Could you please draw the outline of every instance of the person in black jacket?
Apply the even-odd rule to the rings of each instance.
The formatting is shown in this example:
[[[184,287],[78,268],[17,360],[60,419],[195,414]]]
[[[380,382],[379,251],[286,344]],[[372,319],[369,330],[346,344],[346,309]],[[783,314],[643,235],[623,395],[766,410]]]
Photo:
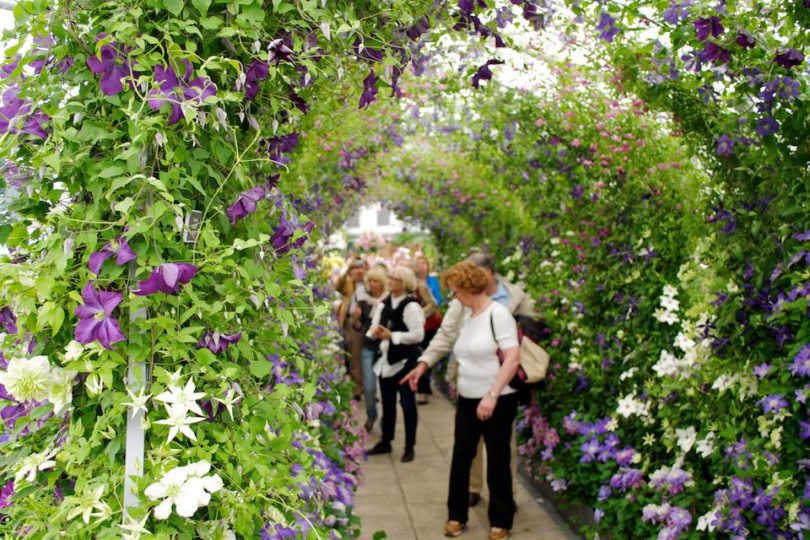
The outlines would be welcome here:
[[[417,284],[413,271],[405,267],[397,267],[390,272],[388,282],[389,296],[377,305],[373,313],[371,326],[366,335],[380,341],[379,356],[374,368],[379,380],[383,411],[382,420],[382,438],[367,454],[373,455],[390,453],[395,430],[396,414],[396,396],[399,392],[405,425],[405,450],[401,459],[403,463],[413,461],[418,418],[414,391],[407,385],[399,385],[400,379],[414,367],[421,352],[419,345],[423,341],[425,320],[423,310],[413,294]]]

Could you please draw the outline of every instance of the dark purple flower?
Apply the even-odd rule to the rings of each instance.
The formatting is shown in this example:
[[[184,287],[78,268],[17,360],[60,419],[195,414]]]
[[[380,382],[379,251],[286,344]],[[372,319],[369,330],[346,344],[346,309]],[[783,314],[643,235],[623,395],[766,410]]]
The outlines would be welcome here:
[[[734,146],[735,142],[729,135],[725,134],[717,139],[716,144],[716,152],[719,156],[724,157],[731,157],[734,153]]]
[[[774,62],[779,65],[787,69],[800,65],[805,60],[804,54],[798,50],[790,48],[782,51],[775,56]]]
[[[794,360],[789,369],[792,375],[810,376],[810,344],[806,344],[799,351],[794,358]]]
[[[116,256],[116,264],[119,266],[136,259],[137,255],[130,248],[125,238],[122,237],[106,244],[100,251],[92,253],[89,258],[88,267],[92,273],[98,275],[100,269],[105,260],[114,255]]]
[[[2,95],[2,104],[0,104],[0,134],[7,133],[15,134],[26,133],[42,139],[48,138],[48,130],[43,126],[50,120],[49,116],[40,111],[32,112],[31,102],[19,98],[19,88],[8,88]]]
[[[475,4],[474,0],[458,0],[458,5],[459,9],[463,14],[468,16],[471,15]]]
[[[689,17],[689,12],[688,7],[692,5],[692,0],[688,0],[680,3],[671,3],[664,13],[662,17],[664,21],[670,24],[675,25],[679,24],[679,22]]]
[[[14,493],[15,484],[13,480],[9,480],[3,487],[0,491],[0,509],[9,507],[12,503],[11,499]]]
[[[271,239],[271,243],[277,254],[283,254],[295,247],[300,247],[306,240],[308,234],[314,227],[315,223],[311,221],[307,223],[304,227],[301,227],[296,217],[288,218],[285,210],[282,213],[279,224],[275,229]],[[298,239],[293,241],[294,236],[299,229],[304,233],[299,236]]]
[[[755,130],[758,135],[762,138],[764,138],[775,133],[779,130],[779,124],[772,116],[766,116],[757,120],[757,124]]]
[[[422,17],[417,23],[409,28],[405,32],[410,39],[415,41],[418,40],[421,35],[426,32],[430,29],[430,20],[426,17]]]
[[[798,241],[810,241],[810,229],[800,233],[793,233],[792,238]]]
[[[480,81],[484,80],[491,81],[493,74],[489,66],[504,64],[505,62],[501,60],[495,59],[490,59],[483,65],[478,68],[476,72],[473,76],[471,81],[474,88],[480,88]]]
[[[714,17],[695,19],[694,24],[698,40],[705,41],[710,35],[716,38],[723,34],[725,30],[721,23],[719,18],[715,16]]]
[[[363,83],[363,90],[359,102],[359,108],[362,108],[376,101],[377,97],[377,79],[373,67],[369,72]]]
[[[766,363],[762,363],[754,368],[753,371],[754,375],[759,379],[765,378],[771,369],[770,365]]]
[[[291,154],[298,146],[299,136],[296,131],[286,135],[273,137],[267,139],[264,145],[268,154],[270,160],[279,165],[284,165],[292,161],[284,154]]]
[[[253,59],[245,72],[245,80],[244,84],[246,97],[248,100],[255,98],[259,91],[259,82],[267,79],[269,72],[269,67],[267,63],[256,59]]]
[[[233,334],[220,334],[217,332],[209,330],[205,332],[196,345],[197,348],[208,348],[212,353],[219,354],[225,351],[229,345],[236,343],[240,340],[242,333],[240,332]]]
[[[255,212],[257,207],[257,203],[265,197],[265,190],[261,187],[255,187],[240,194],[235,202],[225,210],[228,215],[231,225],[235,225],[237,221],[245,217],[251,213]]]
[[[599,38],[605,41],[612,43],[616,35],[620,33],[620,29],[615,26],[615,20],[607,13],[601,13],[599,22],[596,28],[600,33]]]
[[[132,65],[128,57],[129,49],[111,41],[102,46],[97,56],[93,55],[87,59],[87,67],[95,74],[101,74],[100,86],[104,95],[116,95],[124,89],[124,80],[133,78]],[[105,38],[106,34],[98,34],[97,41]]]
[[[118,321],[111,316],[113,311],[123,300],[123,296],[117,292],[96,290],[92,281],[88,281],[82,291],[83,305],[77,306],[75,313],[80,320],[75,329],[75,339],[83,344],[88,344],[94,341],[99,341],[104,348],[111,349],[112,344],[126,339],[120,328]]]
[[[582,198],[584,194],[584,186],[577,184],[572,187],[570,191],[570,195],[572,199],[577,200],[582,199]]]
[[[801,439],[806,439],[810,438],[810,422],[800,421],[799,420],[800,428],[800,434],[799,434]]]
[[[777,413],[789,405],[788,403],[781,394],[772,394],[761,399],[759,403],[764,413]]]
[[[171,107],[171,112],[168,123],[170,125],[174,124],[182,118],[183,114],[182,104],[190,102],[200,105],[206,98],[216,95],[217,88],[208,78],[202,77],[191,79],[193,68],[191,63],[185,59],[180,61],[185,67],[185,73],[182,78],[178,79],[177,75],[171,65],[167,66],[155,66],[154,71],[154,76],[160,87],[151,90],[148,95],[148,104],[151,109],[157,111],[165,103],[169,103]]]
[[[10,76],[17,68],[19,63],[20,57],[19,55],[15,55],[9,63],[0,66],[0,80],[4,79]]]
[[[716,64],[725,64],[729,62],[731,58],[731,51],[728,50],[710,41],[706,43],[706,45],[701,53],[705,59],[705,60],[714,62]]]
[[[735,39],[735,43],[741,47],[746,48],[753,48],[756,44],[756,42],[752,36],[746,32],[740,31],[737,35]]]
[[[17,333],[16,316],[8,306],[4,306],[4,307],[0,309],[0,323],[7,334],[11,334],[13,335]]]
[[[160,265],[152,270],[150,277],[138,283],[138,289],[132,293],[142,296],[150,295],[158,292],[162,292],[168,294],[174,294],[178,292],[181,286],[189,282],[197,274],[197,269],[194,265],[186,263],[166,263]]]
[[[288,34],[283,37],[274,39],[267,47],[269,60],[277,65],[283,61],[289,61],[294,53],[293,48],[294,44],[292,34]]]

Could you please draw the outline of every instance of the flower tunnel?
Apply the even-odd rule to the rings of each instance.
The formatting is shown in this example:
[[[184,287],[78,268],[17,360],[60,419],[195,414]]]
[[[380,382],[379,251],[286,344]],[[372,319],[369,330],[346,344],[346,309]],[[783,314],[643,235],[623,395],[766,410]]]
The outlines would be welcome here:
[[[552,368],[515,424],[525,473],[595,513],[582,534],[632,538],[763,537],[801,538],[810,527],[810,475],[807,470],[810,318],[806,34],[810,13],[807,3],[543,2],[537,0],[368,2],[160,0],[86,2],[22,0],[14,8],[14,29],[5,33],[0,123],[3,176],[0,203],[0,322],[3,326],[0,530],[11,537],[130,538],[354,538],[362,528],[351,504],[363,462],[363,441],[341,371],[328,282],[321,264],[325,240],[361,203],[378,200],[429,231],[445,266],[479,246],[494,254],[502,274],[525,285],[547,325]]]

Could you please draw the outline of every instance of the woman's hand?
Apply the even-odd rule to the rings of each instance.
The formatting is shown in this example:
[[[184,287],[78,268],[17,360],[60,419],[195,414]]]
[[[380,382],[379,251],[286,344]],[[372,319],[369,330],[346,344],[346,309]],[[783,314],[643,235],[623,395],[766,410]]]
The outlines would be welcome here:
[[[417,392],[418,382],[422,375],[426,372],[427,368],[427,364],[423,362],[418,362],[416,366],[407,374],[401,379],[400,384],[409,384],[411,391]]]
[[[386,327],[381,325],[377,327],[375,333],[375,337],[380,340],[390,340],[392,336],[392,332]]]
[[[489,395],[485,395],[480,401],[476,411],[477,416],[481,421],[485,421],[492,417],[497,402],[497,398],[494,398]]]

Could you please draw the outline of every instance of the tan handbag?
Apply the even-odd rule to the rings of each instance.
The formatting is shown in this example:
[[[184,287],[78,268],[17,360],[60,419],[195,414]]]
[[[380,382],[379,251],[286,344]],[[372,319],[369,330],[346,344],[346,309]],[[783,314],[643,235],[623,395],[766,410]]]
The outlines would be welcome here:
[[[519,353],[519,366],[515,375],[508,385],[515,389],[519,390],[529,384],[533,384],[544,380],[546,376],[550,360],[548,353],[539,345],[526,336],[524,334],[519,324],[518,327]],[[497,342],[495,335],[493,318],[491,314],[490,319],[490,323],[493,339]],[[502,351],[498,347],[497,356],[502,364],[504,360]]]

